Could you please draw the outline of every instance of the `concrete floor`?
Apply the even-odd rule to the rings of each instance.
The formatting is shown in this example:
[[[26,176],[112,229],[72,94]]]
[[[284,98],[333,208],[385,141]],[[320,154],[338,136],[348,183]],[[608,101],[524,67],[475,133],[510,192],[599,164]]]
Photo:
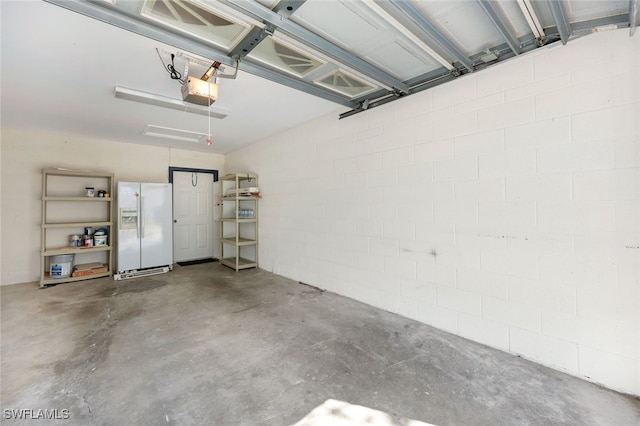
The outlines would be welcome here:
[[[167,274],[124,281],[103,278],[84,282],[63,284],[40,290],[33,283],[1,287],[2,346],[1,397],[4,424],[35,424],[6,419],[6,409],[48,409],[69,410],[69,419],[45,424],[110,425],[176,424],[181,425],[266,425],[317,424],[300,420],[329,399],[347,402],[387,413],[382,424],[369,417],[368,424],[409,425],[411,419],[438,425],[640,425],[640,401],[419,323],[259,270],[234,271],[212,263],[177,268]],[[346,419],[346,414],[335,407],[329,410],[337,418]]]

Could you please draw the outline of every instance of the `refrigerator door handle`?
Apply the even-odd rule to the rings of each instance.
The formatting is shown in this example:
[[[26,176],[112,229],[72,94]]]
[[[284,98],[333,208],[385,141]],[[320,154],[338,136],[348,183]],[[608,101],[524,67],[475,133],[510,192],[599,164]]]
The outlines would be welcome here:
[[[141,204],[140,197],[138,193],[135,194],[136,197],[137,211],[137,225],[136,229],[137,233],[137,238],[140,239],[141,235],[141,219],[140,215],[141,211]]]
[[[145,226],[144,215],[144,197],[140,197],[140,220],[141,224],[140,229],[140,238],[144,238],[144,230]]]

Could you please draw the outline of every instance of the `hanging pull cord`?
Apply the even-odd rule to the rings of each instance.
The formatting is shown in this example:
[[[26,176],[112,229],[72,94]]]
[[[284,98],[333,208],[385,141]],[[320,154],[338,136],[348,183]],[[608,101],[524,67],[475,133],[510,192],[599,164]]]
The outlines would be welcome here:
[[[198,183],[198,177],[197,173],[193,172],[192,173],[192,177],[191,182],[193,187],[197,187]]]
[[[207,111],[208,115],[208,135],[206,140],[209,147],[212,143],[211,128],[211,114],[210,105]],[[211,96],[211,86],[209,83],[207,86],[208,90],[208,95],[210,99]]]

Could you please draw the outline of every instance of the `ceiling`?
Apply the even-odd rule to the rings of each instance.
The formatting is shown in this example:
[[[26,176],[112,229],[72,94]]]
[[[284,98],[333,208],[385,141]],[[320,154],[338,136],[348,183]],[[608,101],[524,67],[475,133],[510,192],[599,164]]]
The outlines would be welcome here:
[[[104,0],[86,1],[58,0],[36,1],[0,1],[2,24],[2,128],[21,128],[68,133],[106,140],[148,144],[224,154],[330,112],[342,119],[457,78],[552,43],[566,43],[596,31],[627,28],[632,36],[640,20],[639,0],[294,0]],[[214,61],[220,62],[213,80],[219,84],[219,96],[210,108],[183,101],[181,89],[187,75],[200,79]],[[167,67],[173,62],[173,76]]]

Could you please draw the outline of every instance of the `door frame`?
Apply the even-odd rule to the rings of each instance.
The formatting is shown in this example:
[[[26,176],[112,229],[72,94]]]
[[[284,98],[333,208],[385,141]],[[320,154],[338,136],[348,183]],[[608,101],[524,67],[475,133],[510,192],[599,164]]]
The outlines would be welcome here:
[[[215,184],[218,180],[219,173],[218,170],[210,169],[206,169],[183,167],[176,167],[170,166],[168,169],[168,182],[173,185],[174,176],[174,172],[202,173],[207,174],[211,174],[214,183],[213,190],[214,190],[213,199],[215,199]],[[216,245],[216,241],[212,241],[213,247],[213,256],[215,259]],[[215,211],[214,213],[214,223],[212,223],[212,228],[215,233]],[[172,189],[172,214],[173,216],[173,187]],[[175,245],[176,239],[174,234],[173,243]],[[173,224],[175,220],[172,216],[172,224]]]
[[[168,169],[169,171],[168,178],[168,182],[172,184],[174,179],[173,172],[190,172],[213,174],[213,182],[218,182],[218,174],[219,176],[218,170],[208,169],[191,168],[183,167],[172,167],[171,165]]]

